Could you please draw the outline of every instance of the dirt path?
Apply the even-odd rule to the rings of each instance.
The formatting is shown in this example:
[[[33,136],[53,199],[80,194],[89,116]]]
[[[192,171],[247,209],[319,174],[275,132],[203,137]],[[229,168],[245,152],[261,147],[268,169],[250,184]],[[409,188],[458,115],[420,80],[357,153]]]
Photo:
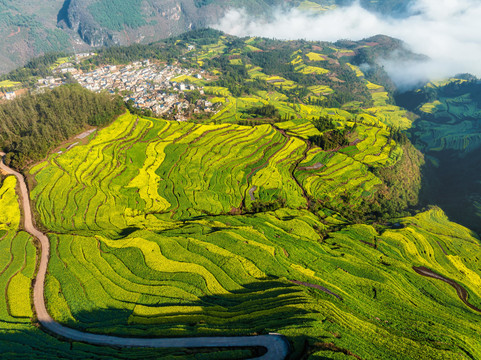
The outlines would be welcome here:
[[[39,323],[45,328],[51,332],[71,340],[100,345],[128,347],[173,348],[239,347],[263,347],[267,349],[267,353],[255,359],[270,360],[280,360],[285,359],[289,352],[289,344],[284,336],[276,334],[253,336],[225,337],[196,337],[174,338],[128,338],[106,335],[93,334],[72,329],[55,322],[48,312],[46,307],[44,295],[44,286],[50,251],[50,244],[46,235],[37,229],[33,223],[29,195],[24,178],[21,174],[6,166],[3,162],[4,153],[0,152],[0,169],[17,178],[20,190],[20,197],[24,215],[24,229],[41,242],[41,254],[39,268],[34,284],[33,302]]]
[[[305,141],[307,140],[302,139],[307,144],[306,148],[303,152],[301,157],[297,160],[292,168],[291,172],[291,176],[294,181],[295,181],[297,185],[301,190],[303,194],[303,196],[306,200],[306,202],[308,205],[312,202],[311,201],[308,194],[306,190],[302,185],[298,178],[295,175],[295,171],[299,169],[299,165],[307,158],[307,155],[312,146],[310,141]],[[292,135],[288,135],[285,130],[281,129],[274,125],[271,125],[274,129],[282,134],[289,141]]]
[[[76,136],[75,139],[79,139],[79,140],[83,139],[87,137],[93,133],[98,129],[95,128],[90,130],[89,130],[82,133]]]
[[[417,273],[423,276],[441,280],[447,283],[453,287],[456,291],[459,298],[470,308],[478,312],[481,312],[481,309],[480,309],[468,302],[468,293],[466,289],[455,281],[436,273],[429,269],[425,267],[413,267],[413,270]]]
[[[340,300],[343,301],[343,298],[339,295],[322,286],[305,282],[294,280],[290,280],[291,282],[296,284],[299,285],[308,287],[318,289],[330,295],[334,296]]]
[[[249,191],[249,196],[250,194],[251,201],[255,201],[256,199],[254,193],[257,189],[257,186],[254,185]]]
[[[16,31],[12,31],[7,37],[9,38],[20,33],[21,32],[21,28],[19,27],[18,26]]]

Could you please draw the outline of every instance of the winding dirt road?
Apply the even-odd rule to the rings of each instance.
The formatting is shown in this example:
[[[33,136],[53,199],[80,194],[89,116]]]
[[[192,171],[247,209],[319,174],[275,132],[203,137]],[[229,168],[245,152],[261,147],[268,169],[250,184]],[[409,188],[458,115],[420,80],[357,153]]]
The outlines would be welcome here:
[[[450,285],[456,290],[458,297],[462,300],[465,305],[474,310],[481,313],[481,309],[480,309],[468,302],[468,293],[466,289],[455,281],[436,273],[430,269],[425,267],[417,267],[413,266],[413,270],[417,273],[423,276],[432,278],[444,281]]]
[[[83,332],[66,327],[54,321],[47,310],[44,295],[44,286],[50,251],[50,244],[47,236],[35,227],[32,220],[32,212],[30,204],[29,193],[24,178],[21,174],[6,166],[3,162],[4,153],[0,153],[0,167],[3,171],[16,177],[20,188],[20,197],[24,215],[24,229],[41,242],[41,257],[37,276],[35,280],[33,300],[35,309],[39,323],[47,330],[68,339],[98,345],[129,347],[168,348],[195,348],[218,347],[262,347],[267,349],[267,353],[255,359],[270,360],[280,360],[285,359],[289,352],[289,344],[284,336],[276,334],[253,336],[225,337],[196,337],[174,338],[128,338]]]

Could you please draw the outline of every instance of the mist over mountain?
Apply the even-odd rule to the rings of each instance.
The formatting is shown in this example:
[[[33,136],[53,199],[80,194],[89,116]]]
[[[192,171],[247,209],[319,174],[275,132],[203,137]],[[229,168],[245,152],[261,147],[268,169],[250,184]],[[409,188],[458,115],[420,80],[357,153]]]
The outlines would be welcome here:
[[[342,1],[346,6],[334,8],[329,11],[313,6],[287,9],[278,7],[269,18],[252,17],[245,10],[229,10],[226,15],[215,27],[229,33],[240,36],[261,36],[282,39],[300,39],[334,41],[340,39],[358,40],[378,34],[382,34],[402,39],[413,52],[427,55],[430,59],[426,61],[399,61],[395,53],[380,62],[399,86],[404,87],[416,85],[421,81],[445,78],[460,73],[469,73],[481,76],[481,41],[478,34],[479,26],[478,22],[481,15],[481,3],[473,0],[414,0],[405,2],[392,2]]]
[[[95,47],[139,43],[148,43],[182,33],[194,29],[202,28],[212,24],[223,24],[222,28],[226,28],[226,20],[232,19],[232,14],[244,14],[241,19],[234,17],[234,20],[245,22],[258,21],[275,12],[279,15],[275,19],[281,19],[281,14],[311,14],[322,11],[355,6],[363,8],[366,14],[370,11],[379,14],[387,14],[395,18],[403,18],[409,14],[411,1],[393,0],[385,1],[363,0],[358,3],[353,0],[317,0],[309,1],[291,0],[287,1],[277,0],[230,0],[226,1],[216,0],[52,0],[48,1],[32,0],[17,1],[9,0],[1,0],[0,8],[0,74],[25,63],[33,57],[49,52],[81,52]],[[295,34],[306,38],[311,37],[297,32]],[[282,26],[278,35],[283,37]],[[377,34],[372,31],[369,36]],[[302,13],[292,9],[299,9]],[[235,26],[239,24],[228,24]]]

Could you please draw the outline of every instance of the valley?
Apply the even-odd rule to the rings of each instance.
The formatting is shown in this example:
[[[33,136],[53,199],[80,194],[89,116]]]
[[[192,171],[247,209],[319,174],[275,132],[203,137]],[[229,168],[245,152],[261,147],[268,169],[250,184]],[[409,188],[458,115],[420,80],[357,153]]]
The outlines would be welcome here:
[[[479,237],[474,231],[450,221],[439,206],[421,206],[425,162],[432,162],[432,147],[428,152],[418,144],[437,132],[419,129],[436,125],[419,122],[419,112],[453,104],[452,100],[425,98],[411,106],[401,107],[388,77],[377,65],[361,66],[368,56],[397,47],[397,42],[381,36],[358,42],[279,41],[261,38],[237,38],[211,30],[190,33],[149,46],[99,50],[97,55],[80,63],[73,78],[99,93],[93,93],[77,85],[64,85],[0,104],[0,110],[9,133],[0,137],[0,146],[5,153],[0,195],[0,241],[2,264],[0,283],[7,300],[0,307],[0,346],[10,349],[3,357],[12,360],[21,354],[33,359],[55,358],[136,359],[243,359],[250,358],[333,359],[352,357],[366,359],[481,359],[479,343],[480,276]],[[149,93],[137,82],[133,101],[125,103],[132,94],[116,97],[114,73],[134,70],[155,88],[155,77],[172,70],[161,82],[191,110],[184,122],[140,106]],[[95,111],[81,113],[74,109],[95,107]],[[439,142],[455,147],[461,140]],[[30,196],[33,218],[31,223],[27,192]],[[25,175],[11,176],[14,167]],[[455,136],[464,137],[461,124]],[[67,121],[75,131],[64,131]],[[71,339],[51,337],[52,332]],[[27,78],[22,85],[38,82]]]
[[[478,153],[481,143],[481,136],[479,120],[481,114],[479,102],[480,84],[478,80],[469,76],[460,76],[443,82],[431,83],[417,93],[409,92],[401,96],[400,101],[405,107],[417,113],[420,118],[416,121],[411,133],[416,146],[427,154],[427,164],[425,176],[426,184],[424,194],[425,202],[434,203],[442,207],[452,219],[481,233],[481,214],[479,210],[481,189],[480,164]]]
[[[316,12],[352,4],[352,1],[340,0],[286,1],[274,0],[268,1],[240,0],[221,1],[217,0],[91,0],[52,0],[48,1],[28,0],[21,1],[5,0],[0,5],[0,47],[5,50],[0,53],[0,74],[6,73],[27,62],[34,57],[48,53],[55,52],[64,54],[74,52],[83,52],[104,46],[128,45],[140,43],[146,44],[180,34],[189,30],[200,29],[213,25],[230,9],[245,9],[247,13],[257,16],[268,13],[281,6],[297,8],[303,11]],[[381,4],[376,1],[363,0],[362,5],[371,10],[385,12],[393,11],[402,14],[406,7],[406,2],[395,0],[385,1]]]

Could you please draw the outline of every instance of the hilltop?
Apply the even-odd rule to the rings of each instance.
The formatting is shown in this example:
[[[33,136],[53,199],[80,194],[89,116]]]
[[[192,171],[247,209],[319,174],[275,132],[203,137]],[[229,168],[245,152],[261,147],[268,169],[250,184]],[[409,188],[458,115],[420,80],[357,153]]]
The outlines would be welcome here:
[[[269,13],[276,6],[296,7],[305,11],[326,11],[338,5],[345,6],[353,1],[336,0],[292,1],[286,2],[278,0],[270,1],[236,0],[225,1],[215,0],[90,0],[61,0],[45,1],[35,0],[21,1],[5,0],[1,2],[0,21],[0,48],[4,50],[0,55],[0,74],[8,71],[38,55],[50,52],[81,52],[100,46],[125,45],[137,43],[149,43],[194,29],[202,28],[215,23],[231,8],[242,8],[255,16]],[[360,2],[367,8],[374,11],[381,11],[388,14],[402,14],[406,2],[394,0],[380,2],[369,0]]]
[[[401,56],[416,58],[395,39],[379,36],[357,42],[278,41],[264,38],[237,38],[212,30],[199,30],[149,45],[107,48],[80,60],[69,54],[64,58],[46,57],[10,74],[9,78],[31,88],[31,93],[0,105],[0,112],[7,120],[8,136],[0,137],[0,149],[8,153],[4,161],[26,174],[37,227],[49,237],[51,249],[45,285],[46,308],[56,322],[81,331],[127,337],[237,336],[282,333],[292,345],[291,359],[387,358],[392,359],[480,359],[479,337],[480,302],[479,237],[469,229],[450,221],[439,207],[422,207],[424,157],[427,135],[449,133],[453,128],[461,139],[463,127],[454,118],[444,121],[446,113],[463,116],[477,113],[477,104],[475,79],[458,79],[446,84],[434,84],[399,99],[387,74],[374,60],[395,48]],[[2,176],[0,206],[9,210],[0,215],[1,255],[7,264],[0,277],[7,301],[0,308],[0,343],[11,349],[4,357],[12,360],[23,354],[34,360],[49,357],[155,359],[160,357],[217,359],[250,358],[263,354],[259,349],[186,350],[118,349],[57,340],[33,326],[30,293],[36,258],[33,238],[23,231],[14,176]],[[161,113],[149,99],[154,97],[173,106]],[[471,150],[457,141],[440,141],[450,149]],[[423,133],[423,128],[451,126],[449,131]],[[67,83],[76,81],[98,94]],[[66,131],[70,122],[76,131]]]

